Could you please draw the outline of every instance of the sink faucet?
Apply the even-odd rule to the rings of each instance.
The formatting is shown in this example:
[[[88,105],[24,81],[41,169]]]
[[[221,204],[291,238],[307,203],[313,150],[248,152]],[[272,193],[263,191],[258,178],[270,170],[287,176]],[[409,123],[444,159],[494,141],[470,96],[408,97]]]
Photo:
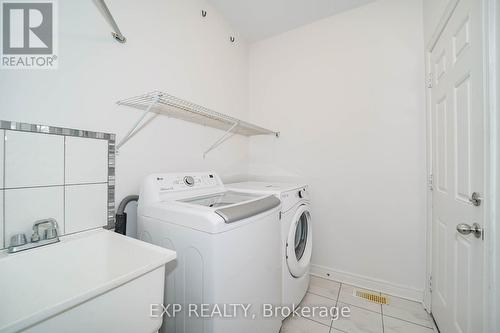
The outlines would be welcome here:
[[[28,243],[26,239],[26,235],[22,233],[14,235],[11,238],[10,245],[8,249],[8,253],[14,253],[38,247],[54,243],[59,242],[59,229],[58,224],[56,220],[52,218],[48,218],[40,220],[34,222],[33,227],[33,232],[31,236],[31,242]]]
[[[37,242],[41,240],[46,240],[56,238],[58,238],[59,232],[58,224],[56,220],[52,218],[47,218],[49,219],[44,219],[34,222],[33,227],[33,233],[31,237],[31,242]],[[47,226],[42,234],[40,234],[40,228],[46,226]]]

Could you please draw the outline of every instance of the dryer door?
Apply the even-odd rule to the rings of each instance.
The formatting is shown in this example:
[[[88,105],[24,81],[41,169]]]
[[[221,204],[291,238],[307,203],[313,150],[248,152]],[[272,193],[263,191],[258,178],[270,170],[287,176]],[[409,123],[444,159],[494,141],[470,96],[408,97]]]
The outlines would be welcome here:
[[[292,276],[298,278],[304,275],[308,271],[312,252],[311,225],[311,217],[308,205],[304,204],[299,207],[293,218],[290,228],[286,245],[286,259],[288,268]]]

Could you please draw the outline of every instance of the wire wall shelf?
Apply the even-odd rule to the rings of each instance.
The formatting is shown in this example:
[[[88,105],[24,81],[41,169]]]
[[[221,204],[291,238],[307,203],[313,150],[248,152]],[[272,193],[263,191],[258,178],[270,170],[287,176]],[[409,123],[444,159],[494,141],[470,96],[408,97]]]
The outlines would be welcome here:
[[[217,112],[202,106],[176,97],[161,91],[154,91],[149,93],[118,101],[116,104],[131,107],[145,111],[133,127],[116,146],[117,151],[122,146],[133,136],[156,114],[164,115],[170,117],[218,129],[223,130],[224,134],[211,145],[204,153],[204,157],[209,152],[217,147],[235,134],[246,136],[265,135],[271,135],[279,137],[279,132],[267,129],[239,119]]]

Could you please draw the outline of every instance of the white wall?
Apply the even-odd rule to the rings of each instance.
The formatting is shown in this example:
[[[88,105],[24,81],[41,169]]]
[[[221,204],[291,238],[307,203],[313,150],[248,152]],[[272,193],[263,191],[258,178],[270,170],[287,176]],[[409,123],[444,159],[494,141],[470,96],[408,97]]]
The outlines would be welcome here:
[[[334,276],[382,288],[413,298],[421,297],[425,276],[425,120],[422,2],[418,0],[380,0],[372,4],[320,21],[252,45],[250,51],[250,114],[252,118],[281,131],[281,139],[252,138],[250,142],[251,172],[260,178],[274,176],[304,179],[311,185],[314,247],[313,262],[320,271],[334,272]]]
[[[115,105],[117,100],[154,90],[162,90],[237,117],[247,118],[248,64],[248,51],[245,43],[238,39],[234,45],[229,42],[229,35],[234,33],[217,12],[202,0],[157,0],[137,1],[112,0],[106,1],[128,41],[121,45],[111,38],[109,27],[91,0],[83,1],[58,1],[59,16],[59,69],[51,71],[41,70],[0,70],[0,119],[116,133],[119,141],[140,115],[140,111]],[[203,159],[202,152],[221,135],[221,131],[163,117],[158,117],[124,146],[117,159],[117,203],[124,195],[138,193],[141,178],[152,172],[169,172],[212,169],[227,178],[247,171],[247,148],[248,140],[239,136],[233,138]],[[203,9],[208,10],[208,15],[204,20],[199,12]]]

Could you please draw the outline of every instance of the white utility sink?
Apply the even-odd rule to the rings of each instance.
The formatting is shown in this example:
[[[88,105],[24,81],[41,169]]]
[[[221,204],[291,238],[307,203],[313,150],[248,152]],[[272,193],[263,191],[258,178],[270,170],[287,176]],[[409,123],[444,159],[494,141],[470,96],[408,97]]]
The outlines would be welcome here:
[[[14,254],[0,253],[0,332],[80,333],[118,332],[149,333],[158,331],[162,322],[161,318],[150,318],[151,304],[163,304],[165,264],[177,258],[175,252],[114,233],[115,232],[100,229],[63,237],[58,243]]]

